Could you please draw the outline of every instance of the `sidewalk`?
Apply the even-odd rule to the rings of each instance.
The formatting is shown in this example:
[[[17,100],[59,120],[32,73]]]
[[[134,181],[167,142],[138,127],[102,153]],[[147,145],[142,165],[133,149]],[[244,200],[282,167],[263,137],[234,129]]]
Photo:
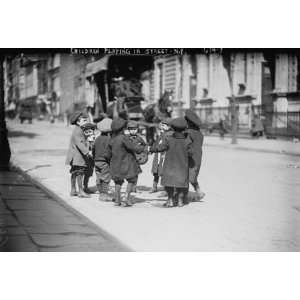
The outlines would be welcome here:
[[[206,146],[223,147],[228,149],[232,149],[258,152],[269,153],[284,154],[296,156],[300,156],[300,142],[295,143],[295,142],[284,140],[275,140],[263,138],[256,139],[242,138],[238,138],[238,143],[234,145],[231,142],[231,137],[227,136],[222,140],[220,137],[212,136],[204,136],[204,145]]]
[[[240,140],[238,145],[230,145],[230,139],[221,140],[213,137],[205,137],[204,160],[200,175],[200,182],[207,195],[203,202],[194,202],[182,208],[163,209],[164,198],[161,192],[154,194],[149,193],[152,183],[151,167],[152,157],[144,167],[138,185],[139,193],[135,195],[135,205],[131,208],[114,207],[112,203],[99,201],[98,193],[87,199],[69,196],[70,187],[69,168],[64,163],[70,135],[72,129],[59,124],[48,124],[42,121],[32,125],[9,123],[10,135],[10,143],[12,151],[12,162],[39,184],[53,193],[102,229],[109,233],[131,249],[137,251],[300,251],[300,238],[298,234],[291,235],[295,228],[300,228],[300,213],[294,207],[300,207],[298,196],[299,186],[297,180],[300,172],[296,169],[291,170],[286,167],[287,164],[297,163],[298,159],[294,156],[272,154],[290,150],[295,151],[299,144],[269,140]],[[237,150],[237,146],[251,149],[251,153]],[[90,182],[91,186],[95,185],[95,177]],[[287,182],[283,179],[291,177],[291,182]],[[271,152],[266,154],[260,150]]]
[[[12,170],[8,172],[0,171],[0,251],[13,252],[45,252],[71,251],[128,251],[128,248],[123,246],[113,238],[90,223],[86,218],[79,215],[73,210],[49,195],[34,185],[17,171]]]

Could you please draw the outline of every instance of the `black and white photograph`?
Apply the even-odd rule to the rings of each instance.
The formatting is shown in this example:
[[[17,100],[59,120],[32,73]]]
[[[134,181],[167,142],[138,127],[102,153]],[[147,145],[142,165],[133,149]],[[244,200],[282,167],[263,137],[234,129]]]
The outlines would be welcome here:
[[[0,50],[0,124],[1,142],[0,201],[0,246],[2,252],[164,252],[239,251],[298,252],[300,248],[300,49],[282,48],[79,48],[12,48]]]
[[[300,239],[300,57],[297,1],[291,0],[270,2],[263,0],[191,1],[132,0],[122,1],[61,1],[12,0],[1,3],[0,40],[0,298],[6,300],[99,300],[270,300],[299,300]]]

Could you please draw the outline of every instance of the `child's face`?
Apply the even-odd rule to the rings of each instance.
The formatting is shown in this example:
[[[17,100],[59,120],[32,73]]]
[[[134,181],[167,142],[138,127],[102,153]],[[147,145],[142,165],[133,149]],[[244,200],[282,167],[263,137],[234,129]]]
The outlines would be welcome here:
[[[84,131],[84,135],[87,137],[94,135],[94,131],[91,129],[87,129],[85,130]]]
[[[170,129],[169,125],[168,125],[164,123],[160,123],[159,125],[159,129],[163,131],[168,131]]]
[[[77,119],[77,124],[80,126],[82,126],[87,123],[87,118],[83,117],[79,117],[78,121]]]
[[[128,130],[130,135],[137,135],[138,131],[138,129],[136,128],[131,128],[129,129]]]

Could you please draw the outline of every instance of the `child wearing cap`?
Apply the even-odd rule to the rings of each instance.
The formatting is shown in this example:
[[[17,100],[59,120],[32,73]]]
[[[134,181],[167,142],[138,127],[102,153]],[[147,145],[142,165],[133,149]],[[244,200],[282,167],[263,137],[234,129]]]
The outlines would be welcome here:
[[[71,125],[75,125],[71,137],[66,159],[66,164],[70,165],[71,167],[70,171],[71,175],[71,191],[70,195],[73,196],[86,197],[90,197],[83,191],[83,185],[84,175],[87,165],[87,159],[89,158],[90,154],[86,138],[83,133],[83,131],[81,128],[87,121],[86,116],[81,112],[76,112],[71,116],[70,121]],[[78,191],[77,193],[76,186],[76,181],[78,186]]]
[[[177,118],[172,120],[170,124],[174,131],[173,135],[163,140],[162,143],[152,146],[150,152],[166,152],[163,165],[161,182],[165,189],[168,195],[168,199],[166,203],[166,207],[183,206],[187,195],[189,183],[189,169],[188,160],[192,155],[191,142],[189,138],[185,135],[184,131],[187,127],[187,121],[183,118]]]
[[[94,160],[95,166],[96,178],[97,188],[99,192],[99,200],[106,201],[110,201],[111,199],[108,194],[109,186],[111,179],[109,161],[105,156],[109,143],[111,139],[111,127],[112,119],[108,118],[104,118],[104,119],[96,125],[100,132],[100,135],[96,139],[94,144],[93,153]]]
[[[136,158],[138,164],[139,172],[140,174],[142,171],[140,166],[140,162],[139,157],[142,153],[145,155],[149,155],[145,152],[147,146],[145,142],[142,137],[138,134],[138,126],[137,122],[133,121],[129,121],[127,127],[128,136],[133,143],[140,146],[143,146],[143,151],[139,154],[135,154],[135,158]],[[134,183],[132,188],[132,192],[135,193],[137,192],[136,188],[138,179],[138,175],[136,178],[136,182]]]
[[[124,132],[127,122],[123,119],[117,118],[112,121],[111,127],[113,135],[108,145],[107,150],[105,154],[106,159],[110,160],[110,172],[113,180],[115,184],[115,205],[132,206],[130,195],[133,186],[137,181],[137,177],[140,172],[140,169],[135,157],[135,153],[140,153],[144,150],[144,146],[133,143],[128,136],[125,136]],[[128,182],[125,197],[121,200],[121,187],[125,180]]]
[[[154,155],[152,165],[152,169],[151,171],[153,175],[153,184],[152,188],[151,193],[155,193],[158,189],[157,188],[160,176],[162,175],[162,168],[165,155],[165,152],[160,152],[159,154],[157,151]],[[171,127],[170,126],[171,118],[164,118],[159,124],[158,132],[158,136],[156,139],[154,143],[154,147],[155,147],[163,142],[165,138],[172,135]]]
[[[89,151],[89,155],[86,159],[87,166],[85,170],[83,184],[84,192],[88,194],[92,194],[94,192],[88,188],[88,186],[89,178],[93,175],[94,167],[94,162],[92,154],[93,149],[95,140],[95,133],[96,125],[92,123],[86,123],[80,127],[82,128],[82,129],[86,139]]]
[[[201,190],[198,182],[198,178],[200,170],[202,159],[202,157],[203,135],[200,130],[200,119],[194,111],[188,108],[185,113],[185,118],[188,124],[187,133],[192,142],[193,153],[193,157],[190,161],[189,170],[189,180],[197,194],[196,200],[199,201],[206,195]]]

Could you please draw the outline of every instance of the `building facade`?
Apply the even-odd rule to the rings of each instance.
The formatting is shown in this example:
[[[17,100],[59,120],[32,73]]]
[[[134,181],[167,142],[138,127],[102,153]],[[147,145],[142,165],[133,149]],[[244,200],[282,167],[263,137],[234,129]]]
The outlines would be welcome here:
[[[218,123],[220,119],[231,120],[231,102],[233,95],[238,108],[239,131],[249,131],[255,115],[261,115],[265,120],[266,126],[281,131],[300,132],[300,72],[299,53],[290,51],[273,52],[269,51],[237,51],[231,53],[230,73],[232,80],[232,90],[227,72],[225,68],[222,53],[201,53],[154,57],[152,64],[142,58],[138,61],[132,61],[132,66],[139,72],[139,79],[142,85],[143,106],[156,102],[167,91],[171,94],[174,117],[182,115],[185,109],[192,107],[199,115],[203,123]],[[110,55],[104,55],[92,56],[68,54],[51,53],[39,55],[20,55],[6,59],[5,68],[5,100],[7,104],[13,102],[18,103],[29,99],[37,103],[43,101],[52,103],[53,113],[58,116],[77,107],[90,107],[94,113],[100,111],[106,111],[109,101],[112,101],[109,88],[109,77],[117,77],[119,66],[125,66],[123,61],[118,62],[119,58],[113,58],[109,67]],[[129,74],[134,70],[126,67],[123,71]],[[133,58],[123,57],[129,63]],[[145,63],[144,69],[139,67]]]
[[[276,127],[288,128],[289,119],[287,115],[299,114],[300,110],[299,83],[299,55],[295,53],[277,53],[271,56],[261,52],[235,52],[231,54],[231,64],[232,90],[231,89],[227,71],[224,66],[222,53],[202,53],[191,55],[186,54],[182,56],[162,57],[155,59],[154,68],[154,80],[151,87],[153,91],[154,99],[158,99],[167,90],[171,90],[173,94],[173,116],[181,115],[184,109],[192,107],[197,111],[203,123],[217,123],[221,118],[231,120],[231,110],[230,105],[233,93],[238,108],[239,130],[249,131],[254,115],[259,115],[266,119],[268,127]],[[281,113],[284,118],[278,118]]]

